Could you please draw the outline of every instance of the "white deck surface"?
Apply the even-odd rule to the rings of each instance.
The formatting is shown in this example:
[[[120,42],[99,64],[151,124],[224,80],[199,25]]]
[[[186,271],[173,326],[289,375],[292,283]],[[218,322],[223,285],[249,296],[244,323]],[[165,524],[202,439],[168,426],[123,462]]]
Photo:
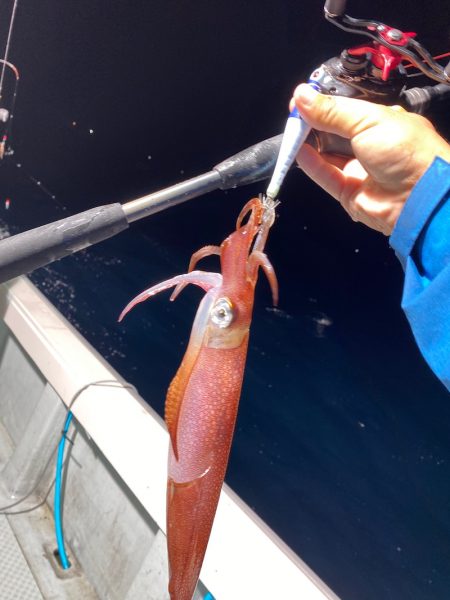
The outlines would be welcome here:
[[[10,526],[6,516],[0,515],[0,570],[1,596],[2,600],[44,600],[42,596],[27,563],[17,540]]]

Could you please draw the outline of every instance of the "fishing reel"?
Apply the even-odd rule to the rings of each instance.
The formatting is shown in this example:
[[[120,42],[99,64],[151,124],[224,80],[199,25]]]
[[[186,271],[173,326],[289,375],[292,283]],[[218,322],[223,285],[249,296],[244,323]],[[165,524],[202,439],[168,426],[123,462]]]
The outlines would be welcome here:
[[[343,50],[340,56],[331,58],[312,74],[311,80],[315,82],[324,93],[364,99],[383,104],[401,104],[410,111],[420,113],[425,112],[432,100],[450,99],[450,61],[446,67],[439,64],[416,38],[416,32],[405,32],[375,20],[356,19],[345,14],[346,0],[326,0],[324,8],[325,18],[331,23],[347,32],[361,35],[371,39],[368,43]],[[406,69],[412,65],[429,78],[439,83],[438,85],[406,89],[408,74]]]
[[[346,0],[327,0],[324,7],[325,19],[347,32],[363,35],[371,39],[372,43],[347,50],[348,54],[353,57],[369,55],[371,77],[380,78],[386,82],[392,74],[395,74],[398,68],[401,73],[402,61],[406,60],[428,77],[440,83],[450,85],[450,63],[445,67],[439,64],[424,47],[415,38],[416,32],[403,32],[378,21],[372,20],[355,19],[345,14]]]
[[[416,32],[405,32],[375,20],[357,19],[345,14],[346,0],[326,0],[324,8],[325,18],[331,23],[345,31],[367,37],[369,41],[365,44],[345,49],[339,55],[326,61],[311,74],[309,82],[315,89],[325,94],[362,99],[381,104],[388,105],[400,104],[409,111],[422,114],[428,110],[431,105],[450,99],[450,61],[446,67],[439,64],[423,46],[415,39]],[[346,155],[352,155],[348,141],[330,134],[314,131],[307,141],[320,151]],[[439,83],[435,85],[407,89],[408,71],[409,67],[414,67],[429,78]]]

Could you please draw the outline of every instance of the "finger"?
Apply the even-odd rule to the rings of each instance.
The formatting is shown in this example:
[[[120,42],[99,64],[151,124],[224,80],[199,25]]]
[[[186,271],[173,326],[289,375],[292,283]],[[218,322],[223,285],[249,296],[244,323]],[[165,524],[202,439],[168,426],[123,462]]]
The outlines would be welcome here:
[[[342,195],[346,178],[342,171],[336,166],[331,164],[314,149],[308,145],[304,145],[299,152],[297,156],[297,162],[299,167],[312,179],[321,187],[339,201]]]
[[[362,181],[367,178],[367,172],[361,164],[357,159],[352,159],[346,163],[342,170],[347,178],[349,177],[355,179]]]
[[[390,108],[357,99],[319,94],[310,85],[302,84],[294,92],[295,103],[302,116],[313,128],[335,134],[350,139],[383,121]]]
[[[342,170],[343,170],[350,161],[351,159],[348,157],[343,156],[334,154],[326,153],[320,153],[323,159]]]
[[[338,201],[354,220],[359,220],[355,212],[354,199],[367,176],[366,172],[356,159],[350,160],[343,170],[330,163],[314,149],[308,145],[304,145],[299,152],[297,156],[297,163],[302,170],[321,187]]]

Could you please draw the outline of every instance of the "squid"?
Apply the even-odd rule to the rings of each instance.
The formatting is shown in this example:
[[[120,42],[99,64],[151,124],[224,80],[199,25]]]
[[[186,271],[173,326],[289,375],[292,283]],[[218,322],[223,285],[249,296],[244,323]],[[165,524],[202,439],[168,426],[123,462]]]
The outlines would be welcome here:
[[[266,274],[271,288],[274,306],[278,301],[278,286],[274,269],[263,251],[269,229],[274,220],[276,203],[268,199],[254,198],[245,205],[237,219],[236,230],[218,246],[206,246],[192,255],[188,273],[173,277],[142,292],[126,306],[119,317],[119,322],[137,304],[167,289],[175,287],[171,300],[188,284],[193,284],[203,289],[206,293],[198,308],[187,349],[180,366],[168,389],[165,407],[165,419],[170,437],[168,465],[167,496],[167,540],[169,564],[169,591],[171,600],[192,600],[205,554],[226,470],[237,415],[247,352],[255,289],[259,268]],[[194,270],[199,260],[213,253],[220,256],[221,274]]]

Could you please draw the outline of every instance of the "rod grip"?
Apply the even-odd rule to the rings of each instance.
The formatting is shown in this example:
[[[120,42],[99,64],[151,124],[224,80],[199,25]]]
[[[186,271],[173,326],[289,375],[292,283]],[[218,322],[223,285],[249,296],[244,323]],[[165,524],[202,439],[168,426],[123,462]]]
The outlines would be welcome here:
[[[0,283],[22,274],[28,273],[38,268],[113,236],[129,226],[122,206],[118,203],[108,205],[97,207],[46,225],[0,240]]]
[[[213,170],[220,174],[220,189],[225,190],[253,183],[270,178],[275,167],[281,144],[283,133],[262,141],[228,158],[215,166]],[[316,131],[312,131],[306,142],[322,153],[338,154],[345,156],[353,156],[350,141],[334,134]]]
[[[220,176],[220,189],[225,190],[239,186],[254,183],[266,179],[270,177],[275,166],[281,143],[282,138],[282,134],[270,138],[262,141],[251,146],[224,160],[213,168]]]

